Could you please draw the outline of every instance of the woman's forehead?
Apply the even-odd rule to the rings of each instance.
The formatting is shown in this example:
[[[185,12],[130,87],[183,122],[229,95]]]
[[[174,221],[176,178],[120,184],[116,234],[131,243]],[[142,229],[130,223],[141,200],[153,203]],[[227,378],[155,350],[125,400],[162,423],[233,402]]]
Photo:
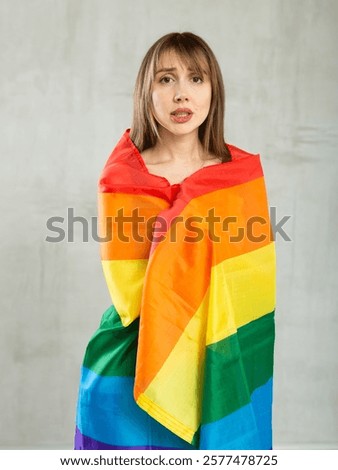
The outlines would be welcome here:
[[[209,72],[209,67],[206,60],[202,55],[202,53],[197,53],[192,56],[188,56],[188,54],[183,53],[179,53],[174,50],[167,50],[161,53],[157,61],[154,65],[155,70],[154,71],[155,75],[159,70],[182,68],[187,68],[193,71],[202,71],[208,74]]]

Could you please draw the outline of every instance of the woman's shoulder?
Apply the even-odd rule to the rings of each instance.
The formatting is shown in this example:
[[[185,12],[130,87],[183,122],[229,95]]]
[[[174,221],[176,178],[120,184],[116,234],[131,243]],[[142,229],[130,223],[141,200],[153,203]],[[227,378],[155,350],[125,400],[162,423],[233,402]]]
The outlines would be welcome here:
[[[256,158],[260,156],[260,154],[258,153],[252,153],[245,150],[232,144],[227,143],[227,146],[230,152],[232,159],[232,160],[236,160],[244,158],[251,158],[255,157]]]

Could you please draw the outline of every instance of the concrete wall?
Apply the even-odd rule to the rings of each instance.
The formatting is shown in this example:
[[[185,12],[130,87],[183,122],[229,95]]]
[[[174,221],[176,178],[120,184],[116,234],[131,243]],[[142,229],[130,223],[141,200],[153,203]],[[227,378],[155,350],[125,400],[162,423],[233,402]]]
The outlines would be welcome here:
[[[72,448],[79,369],[86,344],[110,301],[101,269],[97,243],[82,243],[80,229],[74,242],[46,243],[46,220],[53,215],[66,217],[68,208],[74,208],[75,214],[89,218],[96,215],[96,188],[100,171],[120,135],[131,124],[132,90],[140,62],[149,45],[166,32],[190,30],[204,37],[216,53],[223,71],[227,92],[226,136],[228,141],[252,152],[261,152],[267,181],[270,205],[277,208],[277,218],[292,216],[283,227],[293,241],[287,242],[277,235],[278,289],[274,416],[275,448],[338,448],[338,338],[337,214],[338,210],[337,109],[337,83],[338,3],[333,0],[214,0],[128,1],[100,0],[0,0],[1,68],[1,196],[0,200],[1,216],[1,331],[0,444],[2,448]]]

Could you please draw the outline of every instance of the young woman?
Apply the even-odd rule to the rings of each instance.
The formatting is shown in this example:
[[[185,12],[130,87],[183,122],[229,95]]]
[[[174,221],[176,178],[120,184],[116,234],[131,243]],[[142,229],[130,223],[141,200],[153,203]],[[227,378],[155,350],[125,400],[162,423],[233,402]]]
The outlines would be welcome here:
[[[124,134],[108,159],[99,182],[99,210],[102,266],[112,301],[88,345],[83,363],[78,401],[75,449],[272,449],[272,392],[275,292],[275,250],[271,233],[264,179],[260,158],[225,142],[223,134],[224,90],[220,68],[212,51],[203,39],[191,33],[171,33],[159,39],[148,51],[142,63],[135,86],[133,125]]]

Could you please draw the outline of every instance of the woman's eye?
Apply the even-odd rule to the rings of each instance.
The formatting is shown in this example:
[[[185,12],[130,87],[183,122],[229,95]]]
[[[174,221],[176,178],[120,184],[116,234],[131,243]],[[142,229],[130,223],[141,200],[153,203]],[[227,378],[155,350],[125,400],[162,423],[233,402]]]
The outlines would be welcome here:
[[[196,76],[192,77],[193,82],[196,83],[202,83],[203,81],[203,79],[199,76]]]
[[[160,80],[160,83],[164,83],[167,84],[171,82],[172,78],[173,77],[166,76],[164,78],[163,76]]]

